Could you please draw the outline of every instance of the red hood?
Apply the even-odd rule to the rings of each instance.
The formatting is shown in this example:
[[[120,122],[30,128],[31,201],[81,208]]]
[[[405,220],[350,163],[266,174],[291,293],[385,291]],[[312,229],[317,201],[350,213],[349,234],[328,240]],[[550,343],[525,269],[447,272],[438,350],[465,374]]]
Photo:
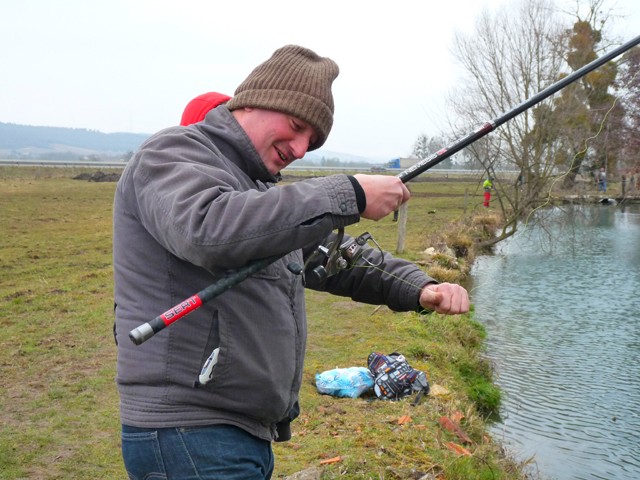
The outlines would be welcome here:
[[[202,121],[208,112],[219,105],[226,102],[231,99],[231,97],[217,92],[209,92],[200,95],[191,100],[184,109],[181,120],[180,125],[185,126]]]

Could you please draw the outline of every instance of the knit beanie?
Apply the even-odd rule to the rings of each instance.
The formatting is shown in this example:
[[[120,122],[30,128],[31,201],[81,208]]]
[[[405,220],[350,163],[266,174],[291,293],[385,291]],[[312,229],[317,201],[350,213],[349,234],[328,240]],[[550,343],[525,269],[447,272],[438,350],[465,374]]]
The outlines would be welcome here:
[[[275,51],[271,57],[254,69],[238,87],[233,98],[226,105],[231,110],[247,107],[258,108],[277,111],[291,115],[308,123],[313,127],[317,135],[317,141],[309,146],[309,151],[317,149],[324,144],[330,132],[333,121],[334,105],[331,87],[333,80],[338,76],[339,68],[333,60],[319,56],[314,52],[301,46],[287,45]]]

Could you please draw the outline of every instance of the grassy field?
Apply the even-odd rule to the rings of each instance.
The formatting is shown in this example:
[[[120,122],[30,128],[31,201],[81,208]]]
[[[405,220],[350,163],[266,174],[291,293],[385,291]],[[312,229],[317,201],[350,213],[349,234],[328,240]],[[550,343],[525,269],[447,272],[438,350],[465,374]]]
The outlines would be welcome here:
[[[0,167],[0,300],[2,304],[0,347],[0,479],[126,479],[120,455],[118,397],[114,381],[116,350],[112,334],[111,210],[115,184],[73,180],[80,170]],[[320,478],[415,479],[427,474],[440,479],[523,479],[518,467],[501,455],[501,449],[488,437],[480,406],[488,404],[495,391],[488,387],[492,372],[482,357],[484,330],[468,316],[400,314],[312,292],[308,296],[310,332],[301,400],[302,414],[293,426],[293,440],[275,445],[276,467],[274,478],[283,478],[305,469],[318,468]],[[369,399],[341,399],[317,394],[314,374],[337,367],[364,366],[371,351],[405,353],[411,365],[426,372],[434,391],[414,408],[409,400],[386,402]],[[479,208],[481,193],[474,182],[438,179],[410,184],[414,197],[410,204],[405,257],[420,261],[423,251],[446,226]],[[398,226],[388,218],[377,222],[363,222],[348,229],[351,234],[369,231],[385,249],[395,250]],[[453,420],[469,436],[468,440],[442,426],[442,416]]]

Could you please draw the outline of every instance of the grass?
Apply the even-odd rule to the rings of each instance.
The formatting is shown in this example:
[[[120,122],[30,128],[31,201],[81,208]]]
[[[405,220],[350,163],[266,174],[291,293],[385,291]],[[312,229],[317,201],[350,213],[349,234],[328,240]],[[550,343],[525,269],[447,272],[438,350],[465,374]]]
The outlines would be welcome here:
[[[111,208],[115,184],[72,180],[81,171],[50,168],[4,167],[0,169],[0,216],[0,299],[2,303],[0,349],[0,479],[126,479],[120,454],[118,397],[114,381],[116,350],[112,335]],[[292,441],[275,445],[277,479],[311,467],[319,468],[324,478],[406,479],[428,474],[444,479],[523,479],[520,468],[501,454],[500,448],[486,434],[485,415],[499,404],[499,393],[491,382],[491,368],[483,359],[484,329],[469,316],[447,316],[398,313],[311,291],[308,296],[309,339],[301,398],[302,414],[294,424]],[[411,365],[426,372],[434,391],[414,408],[409,401],[385,402],[367,398],[341,399],[318,394],[314,384],[315,374],[335,367],[364,366],[371,351],[404,353]],[[441,240],[448,224],[461,221],[482,202],[472,183],[437,180],[411,184],[414,195],[410,205],[405,258],[423,262],[425,249]],[[358,234],[368,230],[385,249],[394,250],[398,226],[388,218],[377,222],[365,222],[349,227],[349,233]],[[470,455],[452,452],[450,442],[461,444],[459,437],[439,425],[441,416],[455,416],[473,443],[463,445]],[[448,259],[438,257],[439,267],[449,269]],[[341,460],[323,465],[321,461],[337,457]]]
[[[115,348],[110,334],[112,295],[111,242],[111,206],[114,184],[83,184],[61,176],[53,169],[43,171],[2,169],[0,211],[3,219],[0,240],[0,298],[3,306],[0,343],[0,360],[2,379],[0,390],[1,429],[0,434],[0,478],[124,478],[118,452],[118,439],[113,430],[118,400],[114,385]]]

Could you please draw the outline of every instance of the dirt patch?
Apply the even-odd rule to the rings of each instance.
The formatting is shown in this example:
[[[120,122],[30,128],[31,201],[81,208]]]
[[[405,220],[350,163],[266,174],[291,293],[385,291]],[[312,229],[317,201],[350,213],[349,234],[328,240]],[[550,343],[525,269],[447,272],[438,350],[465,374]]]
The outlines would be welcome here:
[[[82,173],[72,178],[76,180],[81,180],[93,182],[117,182],[122,174],[118,173],[107,173],[100,171],[89,173]]]

